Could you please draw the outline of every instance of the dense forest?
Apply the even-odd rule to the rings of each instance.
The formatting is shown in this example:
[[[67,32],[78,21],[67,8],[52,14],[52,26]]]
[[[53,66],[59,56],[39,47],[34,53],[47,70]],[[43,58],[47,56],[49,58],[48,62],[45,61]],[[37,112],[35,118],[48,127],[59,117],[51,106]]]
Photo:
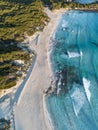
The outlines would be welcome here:
[[[25,74],[30,64],[31,55],[33,55],[34,56],[32,52],[28,52],[30,51],[26,48],[25,51],[20,47],[18,46],[19,42],[23,41],[24,39],[25,34],[32,35],[37,31],[42,31],[44,27],[47,23],[49,20],[49,19],[45,13],[43,11],[43,7],[42,2],[38,1],[35,1],[29,4],[30,3],[22,3],[22,2],[17,0],[17,1],[14,2],[9,0],[0,0],[0,89],[4,89],[9,88],[15,85],[16,85],[17,80],[23,75]],[[23,65],[18,63],[14,63],[18,61],[22,61],[24,63]]]
[[[49,20],[47,16],[43,11],[43,7],[41,2],[40,1],[36,2],[36,1],[30,4],[26,4],[19,2],[16,3],[12,2],[10,1],[12,0],[7,1],[5,0],[1,0],[0,3],[0,32],[3,32],[1,33],[0,34],[0,39],[6,40],[9,39],[13,39],[17,41],[20,41],[24,39],[24,33],[27,33],[29,35],[33,35],[34,33],[35,32],[41,30],[39,31],[43,30],[44,27]]]
[[[83,9],[95,9],[93,10],[98,9],[98,2],[91,3],[89,4],[85,4],[75,3],[74,0],[41,0],[44,6],[47,6],[51,9],[57,9],[61,8],[70,9],[76,9],[74,8]]]

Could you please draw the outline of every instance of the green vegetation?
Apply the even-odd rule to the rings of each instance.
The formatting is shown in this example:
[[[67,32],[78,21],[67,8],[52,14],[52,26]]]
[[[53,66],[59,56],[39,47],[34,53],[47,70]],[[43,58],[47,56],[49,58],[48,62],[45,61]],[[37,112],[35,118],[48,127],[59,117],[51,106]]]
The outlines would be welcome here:
[[[97,3],[84,4],[77,3],[73,2],[70,2],[66,4],[59,4],[62,6],[59,8],[63,7],[61,8],[74,9],[87,10],[98,10],[98,3],[96,2]],[[53,8],[54,8],[54,7],[53,6]]]
[[[71,2],[67,2],[67,0],[1,0],[0,3],[0,32],[3,32],[1,33],[0,34],[0,39],[6,40],[9,39],[13,39],[17,41],[23,41],[24,37],[24,34],[32,35],[37,31],[42,31],[44,27],[47,23],[49,20],[49,19],[45,13],[43,11],[44,6],[42,5],[47,6],[51,9],[57,9],[61,8],[74,9],[78,8],[79,9],[98,9],[98,3],[86,4],[82,4]]]
[[[17,2],[18,3],[11,2],[11,0],[9,0],[9,2],[5,0],[1,0],[0,3],[0,32],[3,32],[1,33],[0,34],[0,39],[6,40],[9,39],[13,39],[17,41],[20,41],[24,39],[24,35],[25,33],[29,35],[33,35],[34,33],[35,32],[40,30],[41,31],[42,31],[44,27],[47,23],[49,20],[45,13],[43,11],[43,7],[41,2],[39,0],[38,2],[36,1],[30,4],[19,3]],[[16,0],[13,0],[14,1]],[[17,0],[18,1],[20,0]]]
[[[72,9],[79,8],[86,9],[96,9],[98,8],[98,4],[97,3],[87,4],[82,4],[71,2],[65,2],[68,0],[23,0],[1,0],[0,3],[0,32],[3,32],[1,33],[0,34],[0,39],[6,40],[9,39],[13,39],[17,41],[23,41],[24,38],[24,34],[32,35],[37,31],[42,31],[44,27],[47,23],[49,20],[49,19],[45,13],[43,11],[43,5],[46,6],[47,6],[51,9],[65,8]]]
[[[43,6],[41,2],[37,0],[36,1],[32,0],[34,1],[26,0],[28,1],[18,0],[0,0],[0,89],[4,89],[9,88],[15,85],[16,85],[17,79],[22,76],[21,71],[21,70],[25,73],[28,68],[28,66],[30,59],[30,53],[28,52],[23,51],[21,48],[17,47],[17,42],[23,41],[24,39],[25,34],[32,35],[37,31],[42,31],[44,27],[47,23],[49,20],[49,19],[45,13],[43,11]],[[17,65],[13,62],[16,60],[20,60],[24,61],[24,65],[26,66],[18,65]],[[19,72],[18,74],[16,73]],[[30,1],[30,5],[29,3]]]
[[[11,41],[0,41],[0,89],[10,88],[11,87],[17,84],[16,83],[16,82],[19,75],[17,75],[17,73],[20,69],[20,71],[23,70],[24,66],[20,64],[21,65],[17,64],[19,65],[15,64],[15,62],[13,61],[17,60],[21,60],[25,62],[23,63],[26,63],[30,60],[30,56],[29,52],[26,52],[21,49],[22,48],[17,47],[17,43],[12,44]]]
[[[57,9],[61,8],[74,9],[76,8],[81,9],[95,9],[93,10],[98,9],[98,2],[91,3],[89,4],[85,4],[75,3],[74,0],[71,1],[73,2],[67,2],[67,0],[42,0],[43,4],[49,6],[51,10],[52,9]]]

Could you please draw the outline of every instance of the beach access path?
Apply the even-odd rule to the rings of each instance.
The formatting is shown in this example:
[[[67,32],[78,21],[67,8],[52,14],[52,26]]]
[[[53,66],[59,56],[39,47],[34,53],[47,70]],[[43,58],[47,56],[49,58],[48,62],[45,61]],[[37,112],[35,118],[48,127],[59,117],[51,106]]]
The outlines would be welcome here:
[[[45,10],[50,18],[51,19],[47,26],[45,27],[43,31],[39,36],[37,45],[32,43],[30,43],[30,45],[35,51],[37,55],[36,59],[35,64],[29,77],[25,84],[16,104],[14,110],[15,129],[16,130],[49,130],[51,129],[47,122],[44,114],[45,114],[43,107],[43,91],[47,88],[48,88],[51,82],[51,78],[52,74],[49,63],[48,56],[48,51],[49,47],[50,39],[56,29],[57,26],[62,13],[62,11],[58,13],[58,12],[53,13],[47,9],[45,9]]]

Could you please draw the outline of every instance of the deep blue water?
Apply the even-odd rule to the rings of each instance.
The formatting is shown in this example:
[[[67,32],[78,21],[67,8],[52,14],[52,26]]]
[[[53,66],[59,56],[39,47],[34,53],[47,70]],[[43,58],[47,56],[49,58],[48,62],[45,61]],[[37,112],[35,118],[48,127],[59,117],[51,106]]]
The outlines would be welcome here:
[[[51,55],[51,59],[53,71],[55,75],[55,83],[56,87],[51,95],[48,95],[46,99],[47,107],[48,111],[50,114],[54,128],[54,130],[98,130],[98,13],[77,11],[70,11],[68,12],[63,14],[55,35],[53,46],[53,49]]]

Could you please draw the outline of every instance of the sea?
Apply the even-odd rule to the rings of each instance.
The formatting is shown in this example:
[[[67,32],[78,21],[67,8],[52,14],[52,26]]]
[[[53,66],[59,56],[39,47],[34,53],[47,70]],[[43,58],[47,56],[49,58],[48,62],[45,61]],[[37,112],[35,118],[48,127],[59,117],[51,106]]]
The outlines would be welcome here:
[[[51,120],[50,122],[52,125],[52,129],[55,130],[98,130],[98,12],[84,11],[76,11],[72,10],[66,12],[62,14],[62,18],[59,22],[57,29],[53,37],[53,47],[50,55],[51,65],[54,75],[54,81],[50,84],[54,88],[52,92],[46,96],[46,102],[47,110],[49,114]],[[91,1],[89,0],[84,0],[87,1]]]
[[[95,2],[98,2],[98,0],[73,0],[76,2],[82,3],[83,4]]]

